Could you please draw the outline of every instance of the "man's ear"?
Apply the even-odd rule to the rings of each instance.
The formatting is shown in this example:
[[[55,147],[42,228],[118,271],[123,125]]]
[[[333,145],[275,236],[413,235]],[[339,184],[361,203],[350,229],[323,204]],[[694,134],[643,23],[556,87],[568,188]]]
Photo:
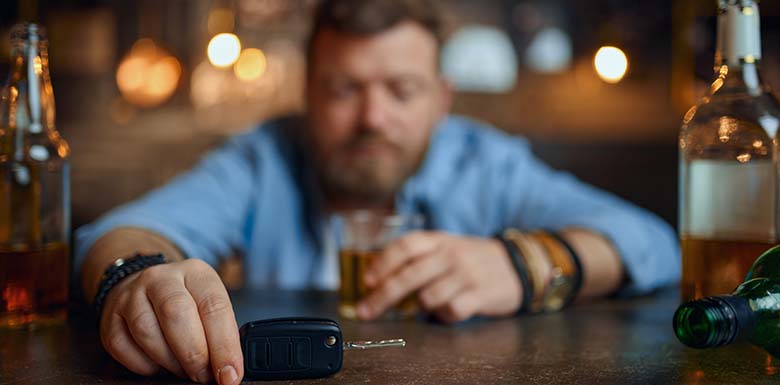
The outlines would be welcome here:
[[[439,75],[438,79],[439,83],[439,87],[440,98],[439,96],[440,104],[440,109],[439,114],[443,116],[447,115],[450,111],[452,107],[454,95],[454,88],[450,80],[443,75]]]

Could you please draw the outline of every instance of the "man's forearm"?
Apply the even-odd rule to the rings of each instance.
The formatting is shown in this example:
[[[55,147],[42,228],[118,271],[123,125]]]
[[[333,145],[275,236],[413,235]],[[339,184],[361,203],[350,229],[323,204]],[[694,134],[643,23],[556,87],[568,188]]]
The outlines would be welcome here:
[[[163,253],[168,261],[182,260],[183,256],[173,243],[158,234],[144,229],[131,227],[122,227],[110,231],[97,240],[88,252],[81,268],[81,278],[83,291],[87,301],[91,302],[95,295],[101,276],[110,265],[118,258],[130,256],[136,253],[148,254],[157,253]]]
[[[610,242],[600,234],[583,229],[567,229],[561,234],[571,246],[578,255],[581,261],[583,270],[583,284],[577,298],[603,296],[615,292],[620,286],[624,278],[624,269],[620,256]]]

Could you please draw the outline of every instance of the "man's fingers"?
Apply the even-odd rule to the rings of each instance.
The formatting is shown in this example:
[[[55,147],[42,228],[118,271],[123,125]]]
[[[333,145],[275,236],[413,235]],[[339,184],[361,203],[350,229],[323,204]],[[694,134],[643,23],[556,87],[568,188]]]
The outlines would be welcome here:
[[[149,357],[164,368],[178,376],[183,377],[187,376],[171,350],[168,346],[164,337],[153,308],[147,297],[145,292],[140,291],[133,294],[128,305],[124,307],[124,312],[123,317],[135,342],[146,354]]]
[[[430,310],[436,309],[450,301],[460,292],[468,287],[467,280],[453,274],[440,276],[420,291],[418,297],[423,308]]]
[[[383,251],[379,258],[372,262],[364,274],[364,283],[369,287],[373,287],[412,259],[420,255],[433,252],[439,245],[439,238],[435,233],[425,232],[413,232],[390,243]]]
[[[133,339],[123,318],[117,314],[113,313],[103,317],[102,325],[101,342],[108,353],[117,361],[133,372],[141,375],[150,376],[159,372],[161,368],[150,358],[146,355]]]
[[[380,315],[387,309],[432,280],[448,271],[449,267],[448,259],[443,255],[438,253],[434,253],[416,258],[408,265],[400,269],[398,273],[385,279],[382,284],[360,303],[357,314],[363,319],[371,319]]]
[[[238,384],[243,376],[243,359],[237,325],[229,297],[217,274],[209,267],[198,274],[192,275],[185,278],[185,285],[193,297],[205,332],[212,371],[215,377],[220,385],[233,385]]]
[[[467,319],[475,315],[481,300],[483,299],[477,290],[467,290],[457,295],[448,302],[435,311],[435,313],[440,320],[447,323],[456,323]]]
[[[154,283],[148,288],[147,294],[156,314],[166,341],[183,369],[193,381],[204,383],[210,380],[209,355],[205,334],[196,305],[190,293],[184,285],[183,279],[169,277],[153,277],[149,279]],[[159,271],[155,274],[166,274],[164,269],[155,269],[150,268],[141,273],[144,274]]]

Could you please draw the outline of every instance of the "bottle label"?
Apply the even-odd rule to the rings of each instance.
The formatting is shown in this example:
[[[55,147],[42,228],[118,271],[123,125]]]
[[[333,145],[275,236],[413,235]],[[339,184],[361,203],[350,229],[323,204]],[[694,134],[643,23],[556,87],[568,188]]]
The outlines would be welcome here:
[[[746,164],[731,161],[717,160],[694,160],[689,167],[687,183],[687,195],[692,198],[688,199],[687,215],[683,215],[681,226],[687,236],[696,238],[711,239],[749,240],[768,240],[775,239],[774,228],[775,213],[773,213],[775,191],[774,180],[775,167],[770,159],[752,160]]]
[[[760,22],[758,6],[751,0],[741,1],[741,5],[728,5],[718,17],[718,54],[722,63],[731,66],[738,66],[743,62],[752,63],[761,59]]]

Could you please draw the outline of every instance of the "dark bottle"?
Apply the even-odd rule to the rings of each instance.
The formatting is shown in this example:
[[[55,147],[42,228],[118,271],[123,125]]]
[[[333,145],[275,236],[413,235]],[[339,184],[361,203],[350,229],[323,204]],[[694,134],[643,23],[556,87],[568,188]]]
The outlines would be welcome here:
[[[693,348],[708,348],[726,345],[743,339],[763,348],[775,357],[780,357],[780,246],[775,246],[760,256],[748,273],[745,281],[730,295],[712,296],[684,303],[676,311],[673,322],[674,331],[681,342]]]

